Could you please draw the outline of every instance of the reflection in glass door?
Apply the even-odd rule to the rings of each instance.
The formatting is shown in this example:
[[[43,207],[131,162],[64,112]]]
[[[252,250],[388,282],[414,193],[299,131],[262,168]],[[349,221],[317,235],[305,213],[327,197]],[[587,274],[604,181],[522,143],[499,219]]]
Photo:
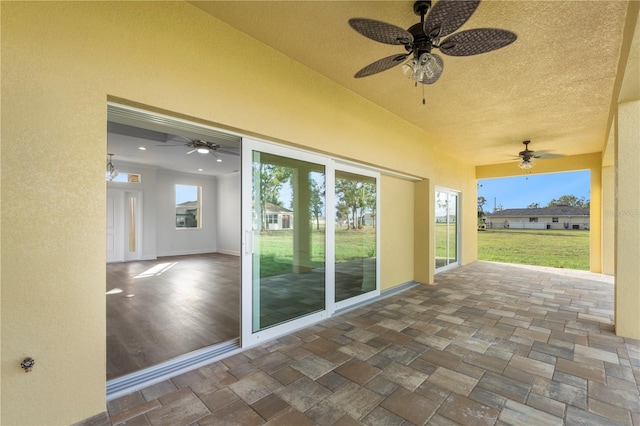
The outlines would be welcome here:
[[[360,298],[378,289],[377,282],[377,194],[376,177],[353,173],[341,170],[335,170],[335,297],[336,307],[340,308],[347,303],[339,303],[352,298]]]
[[[435,258],[436,266],[436,270],[450,266],[459,264],[459,235],[458,220],[459,214],[458,210],[459,200],[459,193],[454,191],[443,189],[436,189],[436,207],[435,242],[436,254]]]
[[[325,229],[319,227],[319,215],[313,213],[325,205],[325,165],[268,153],[252,149],[252,227],[251,231],[252,253],[251,257],[252,309],[251,332],[255,333],[326,309],[325,290]]]

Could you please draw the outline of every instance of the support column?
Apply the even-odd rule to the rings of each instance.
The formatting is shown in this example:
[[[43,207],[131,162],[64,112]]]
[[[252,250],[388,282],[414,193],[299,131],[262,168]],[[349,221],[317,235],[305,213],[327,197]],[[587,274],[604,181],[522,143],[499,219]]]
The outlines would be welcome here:
[[[435,198],[434,189],[428,179],[414,183],[414,280],[421,283],[430,284],[434,283],[435,257],[435,243],[434,239],[435,225],[435,211],[433,207],[435,202]]]
[[[640,339],[640,264],[638,257],[640,250],[640,125],[638,118],[640,114],[640,101],[632,101],[619,104],[617,120],[616,167],[615,183],[616,187],[615,212],[616,219],[615,306],[615,329],[617,335],[636,339]]]

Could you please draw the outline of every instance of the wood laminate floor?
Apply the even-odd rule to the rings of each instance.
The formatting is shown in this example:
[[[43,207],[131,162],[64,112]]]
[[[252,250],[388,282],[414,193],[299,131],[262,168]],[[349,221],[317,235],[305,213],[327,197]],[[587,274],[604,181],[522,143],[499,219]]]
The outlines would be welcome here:
[[[156,260],[107,264],[107,376],[108,380],[163,362],[180,355],[239,337],[240,303],[240,257],[216,253],[197,255],[163,257]]]

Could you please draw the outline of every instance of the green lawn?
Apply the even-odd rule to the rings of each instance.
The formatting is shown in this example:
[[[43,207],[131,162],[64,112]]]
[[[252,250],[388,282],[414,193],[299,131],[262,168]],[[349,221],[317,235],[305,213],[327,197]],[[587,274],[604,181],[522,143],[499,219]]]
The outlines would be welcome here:
[[[490,229],[478,232],[478,259],[492,261],[583,270],[589,270],[589,232],[580,230],[526,230],[504,229]]]
[[[478,232],[478,259],[492,261],[584,270],[589,270],[589,232],[580,230],[536,230],[491,229]],[[269,231],[260,233],[261,277],[291,272],[293,267],[293,231]],[[336,261],[339,263],[361,258],[375,257],[375,227],[366,227],[361,230],[337,229],[336,234]],[[324,230],[314,230],[312,234],[311,258],[314,266],[321,266],[324,262],[325,251]],[[438,234],[436,251],[439,256],[446,256],[446,249],[442,243],[446,238],[446,226],[439,225],[435,227]]]
[[[293,271],[293,230],[279,230],[277,231],[262,231],[259,236],[261,273],[262,277],[277,275]],[[337,229],[335,237],[336,245],[336,262],[340,263],[358,259],[371,257],[375,256],[376,228],[372,226],[367,226],[359,230],[348,230],[343,228]],[[317,230],[314,228],[312,232],[311,259],[314,267],[322,266],[325,260],[325,234],[324,229]]]

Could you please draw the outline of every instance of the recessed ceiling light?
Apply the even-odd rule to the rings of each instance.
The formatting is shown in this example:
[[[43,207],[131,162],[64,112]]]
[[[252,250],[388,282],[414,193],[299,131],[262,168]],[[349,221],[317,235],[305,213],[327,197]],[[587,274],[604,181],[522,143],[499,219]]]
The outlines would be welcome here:
[[[139,147],[138,148],[138,149],[143,151],[147,149],[145,148],[147,147],[141,146]]]
[[[200,168],[197,170],[201,172],[204,170],[201,168]]]
[[[215,160],[218,162],[222,162],[222,159],[218,158]]]

